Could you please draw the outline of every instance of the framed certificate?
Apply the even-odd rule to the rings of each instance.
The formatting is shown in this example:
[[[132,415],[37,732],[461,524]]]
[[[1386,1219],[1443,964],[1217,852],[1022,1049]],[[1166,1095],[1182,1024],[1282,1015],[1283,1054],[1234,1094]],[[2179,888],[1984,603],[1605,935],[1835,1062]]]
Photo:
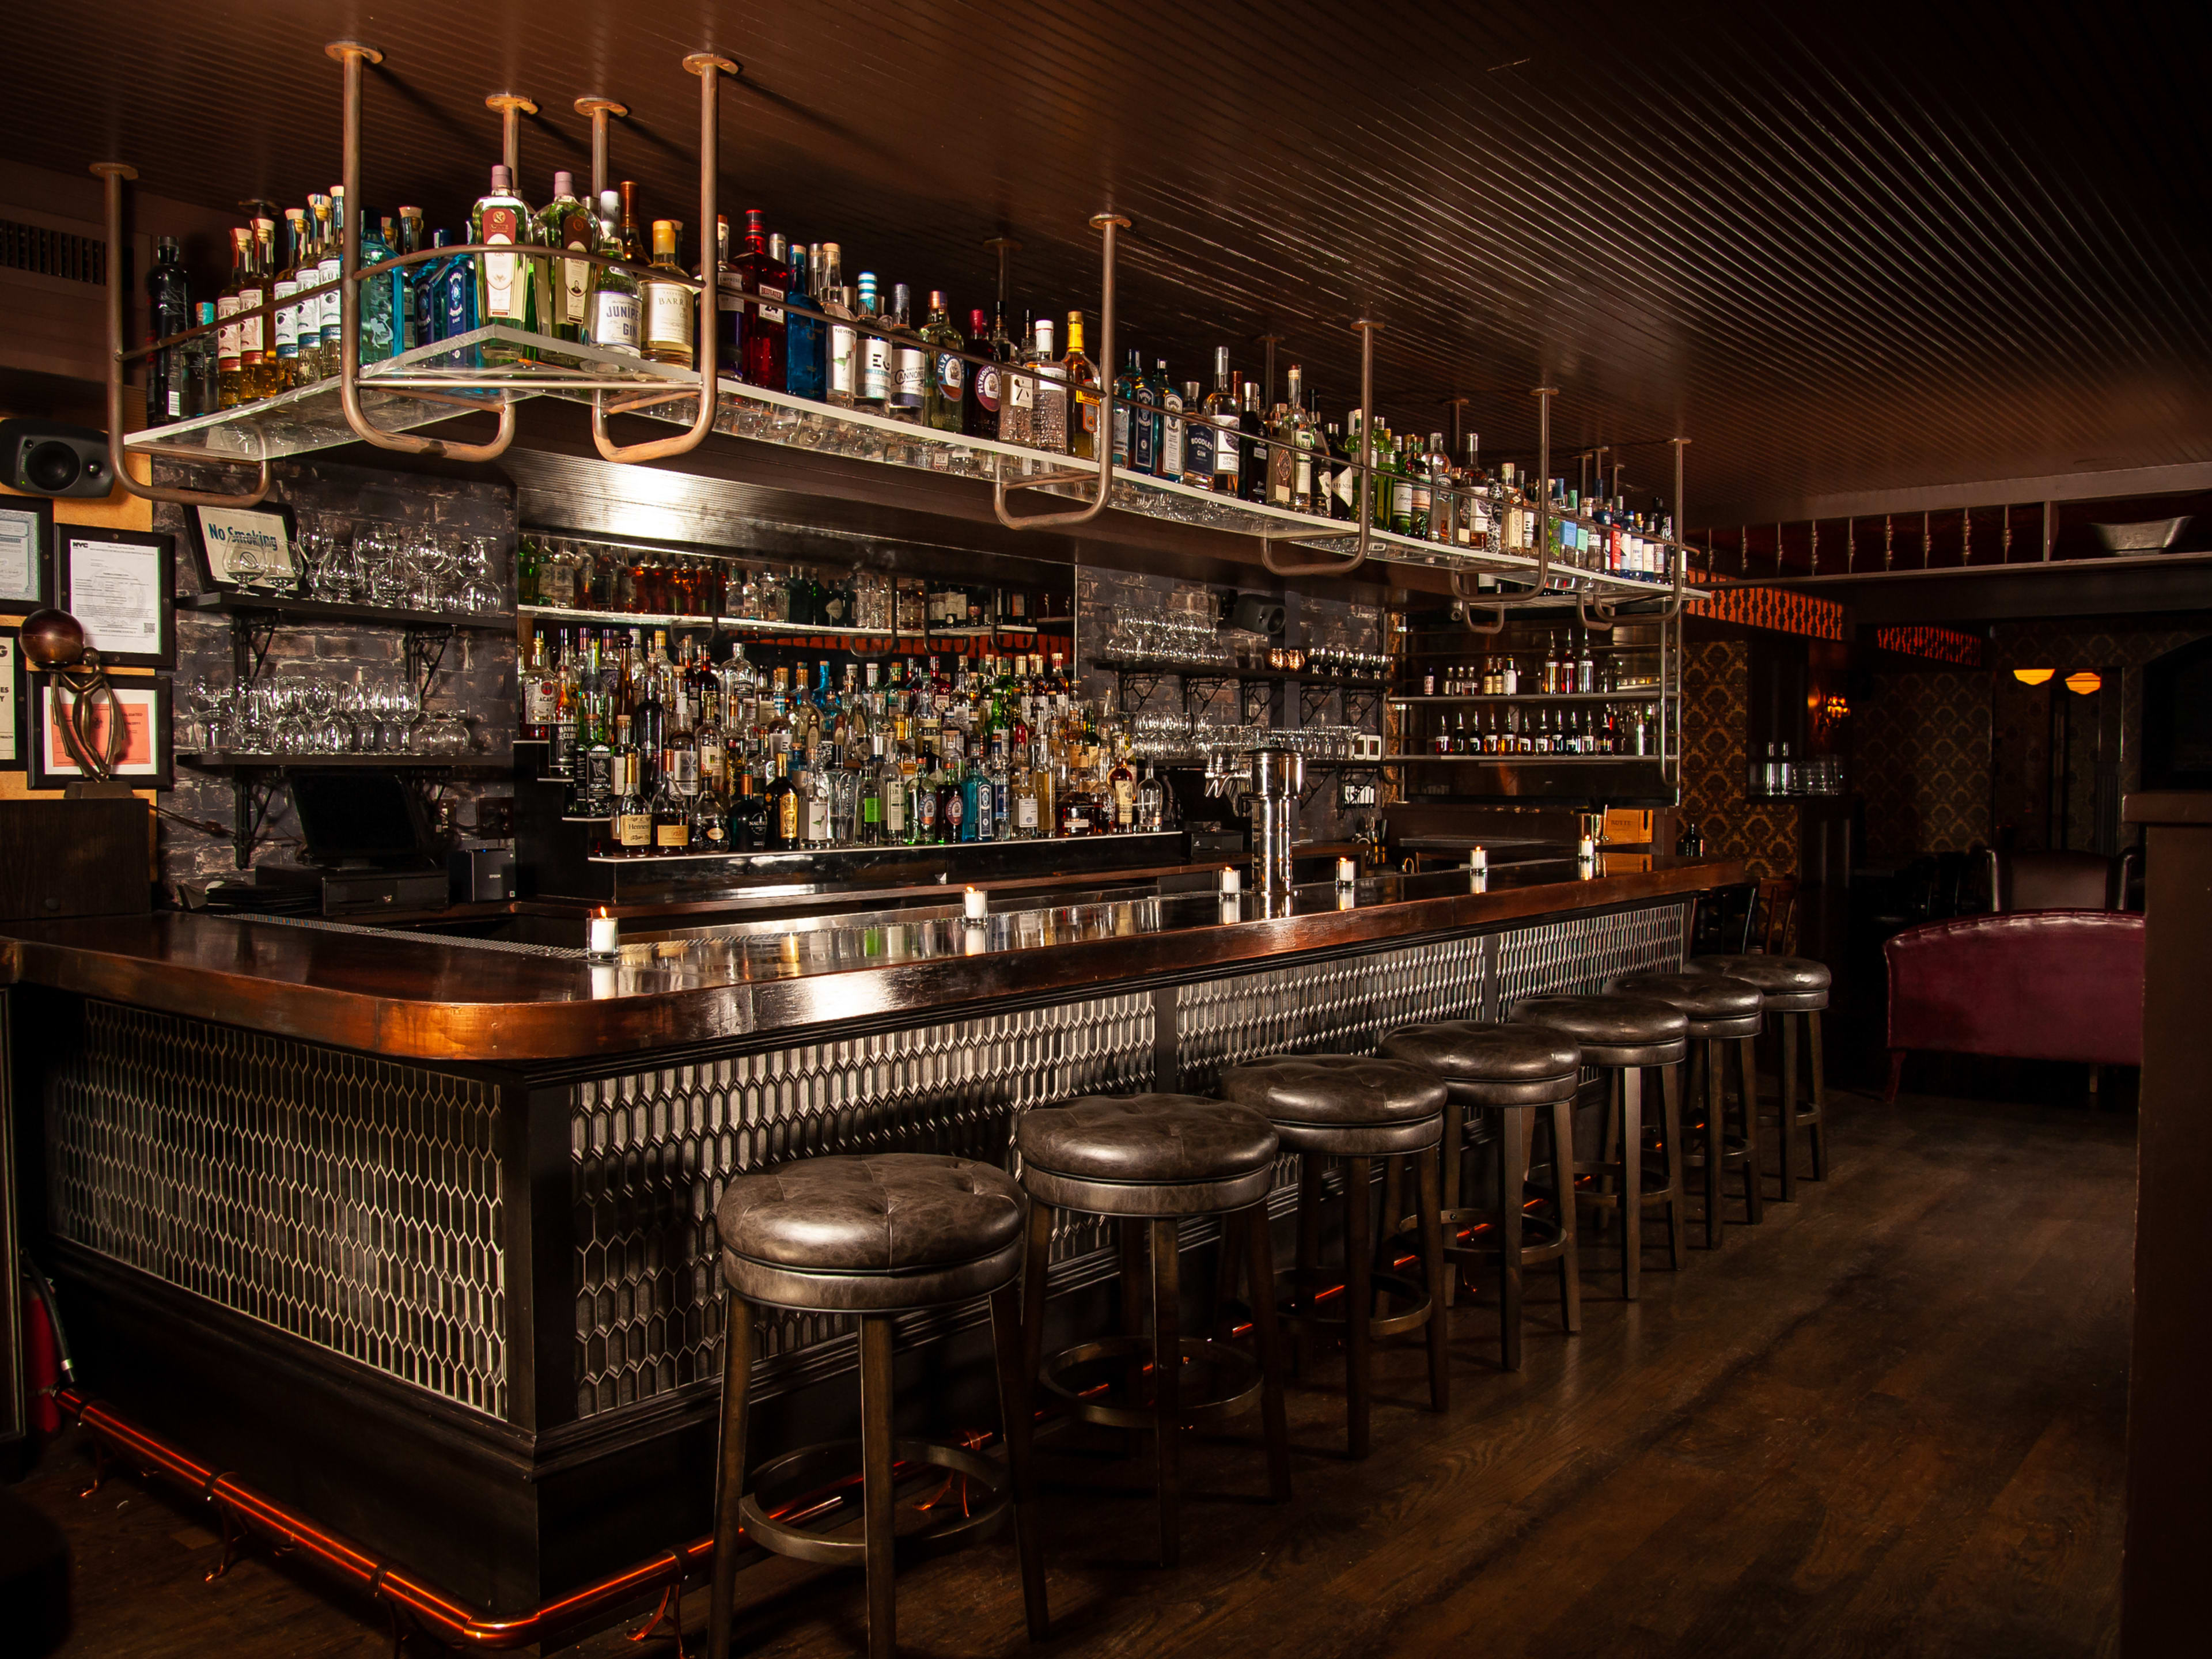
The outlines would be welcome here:
[[[295,589],[299,576],[295,550],[296,523],[291,507],[279,504],[242,509],[197,506],[186,515],[203,586],[213,591],[234,592],[243,587]]]
[[[167,676],[118,678],[111,680],[123,713],[126,734],[122,755],[116,763],[113,777],[138,787],[168,788],[173,781],[171,681]],[[33,790],[58,788],[88,777],[70,753],[58,724],[74,699],[52,674],[35,673],[27,676],[33,718],[27,751],[27,786]],[[109,710],[100,698],[93,727],[94,749],[104,736]]]
[[[0,496],[0,613],[22,615],[51,604],[50,556],[53,533],[52,503],[43,498],[27,496]]]
[[[105,665],[167,668],[175,663],[173,599],[173,538],[64,525],[57,528],[52,603],[75,616]]]
[[[23,660],[16,633],[0,633],[0,771],[25,769],[26,744],[23,721],[24,696]]]

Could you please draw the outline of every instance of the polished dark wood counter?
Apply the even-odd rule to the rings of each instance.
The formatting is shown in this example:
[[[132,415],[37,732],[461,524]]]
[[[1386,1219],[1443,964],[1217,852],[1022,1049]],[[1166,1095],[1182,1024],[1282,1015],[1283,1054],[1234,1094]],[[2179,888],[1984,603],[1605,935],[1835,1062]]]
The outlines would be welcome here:
[[[1347,894],[1329,884],[1299,888],[1286,900],[1183,894],[995,912],[985,926],[964,926],[955,905],[909,911],[866,926],[839,919],[787,931],[763,922],[625,947],[620,961],[599,963],[574,953],[492,951],[457,940],[297,927],[191,913],[13,926],[0,931],[0,969],[8,983],[27,984],[377,1054],[427,1060],[522,1063],[686,1046],[748,1035],[1036,997],[1091,986],[1201,975],[1232,964],[1660,899],[1741,879],[1739,861],[1645,856],[1601,857],[1597,873],[1577,879],[1571,862],[1532,863],[1493,870],[1481,892],[1464,872],[1368,878]]]

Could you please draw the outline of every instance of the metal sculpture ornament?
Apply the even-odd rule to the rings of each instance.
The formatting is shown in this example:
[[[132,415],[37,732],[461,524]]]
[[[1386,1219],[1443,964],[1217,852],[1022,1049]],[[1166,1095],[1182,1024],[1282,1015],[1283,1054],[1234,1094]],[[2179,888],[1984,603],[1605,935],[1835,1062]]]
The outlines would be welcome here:
[[[47,607],[26,617],[20,633],[21,649],[30,665],[54,675],[56,723],[72,759],[88,777],[102,781],[111,779],[124,753],[128,734],[124,711],[95,651],[89,646],[82,625],[70,613]]]

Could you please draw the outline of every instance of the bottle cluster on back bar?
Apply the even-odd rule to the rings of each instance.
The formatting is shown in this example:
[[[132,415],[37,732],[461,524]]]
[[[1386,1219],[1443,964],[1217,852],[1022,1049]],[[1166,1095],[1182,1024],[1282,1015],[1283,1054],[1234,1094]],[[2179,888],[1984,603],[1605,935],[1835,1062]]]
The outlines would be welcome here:
[[[521,679],[521,737],[548,743],[551,772],[568,781],[568,817],[589,822],[599,856],[635,857],[864,846],[937,844],[1152,831],[1175,827],[1173,796],[1147,763],[1140,777],[1130,763],[1127,727],[1075,693],[1060,656],[991,657],[845,665],[836,684],[829,659],[757,670],[738,647],[726,663],[711,663],[687,635],[672,658],[665,630],[581,629],[537,639]]]

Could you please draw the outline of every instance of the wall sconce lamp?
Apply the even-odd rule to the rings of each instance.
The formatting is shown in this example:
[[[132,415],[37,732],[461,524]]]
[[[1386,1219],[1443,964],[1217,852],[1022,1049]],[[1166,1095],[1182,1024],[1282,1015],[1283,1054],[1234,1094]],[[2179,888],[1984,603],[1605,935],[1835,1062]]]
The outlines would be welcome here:
[[[2013,672],[2014,677],[2021,684],[2031,686],[2042,685],[2054,678],[2055,670],[2049,668],[2015,668]]]
[[[1845,697],[1839,694],[1828,696],[1823,706],[1822,712],[1826,720],[1836,720],[1847,717],[1850,712]]]
[[[2090,671],[2079,671],[2068,676],[2063,683],[2069,690],[2083,696],[2094,694],[2101,689],[2102,678],[2097,672]]]

